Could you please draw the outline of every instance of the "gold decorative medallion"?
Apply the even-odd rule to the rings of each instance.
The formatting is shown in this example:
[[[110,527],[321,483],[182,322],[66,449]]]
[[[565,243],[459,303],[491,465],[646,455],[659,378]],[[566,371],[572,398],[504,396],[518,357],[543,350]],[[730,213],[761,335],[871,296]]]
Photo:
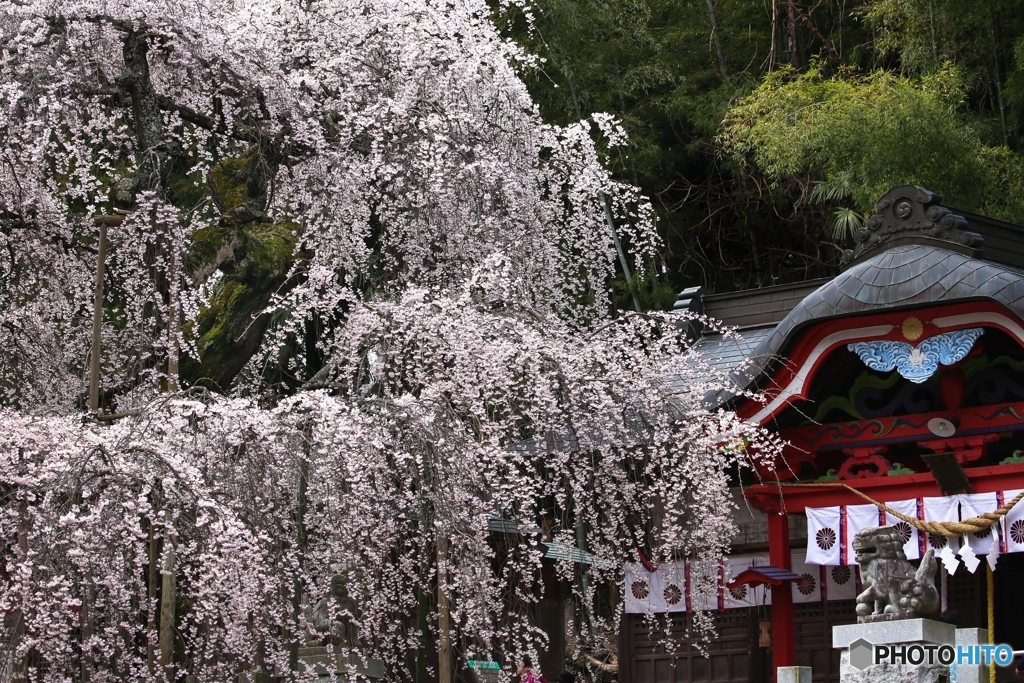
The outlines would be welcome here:
[[[923,325],[922,321],[915,317],[912,316],[907,318],[902,322],[901,327],[902,334],[907,340],[912,342],[917,340],[923,335]]]

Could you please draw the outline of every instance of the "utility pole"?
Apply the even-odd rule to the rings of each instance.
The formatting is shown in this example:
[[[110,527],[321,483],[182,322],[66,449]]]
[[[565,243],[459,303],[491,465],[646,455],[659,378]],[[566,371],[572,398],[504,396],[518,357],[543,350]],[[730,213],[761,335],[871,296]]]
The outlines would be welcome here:
[[[161,576],[160,622],[158,639],[160,668],[164,678],[170,683],[174,683],[176,677],[174,657],[177,588],[176,575],[176,554],[178,537],[174,525],[174,520],[169,506],[165,505],[163,512],[164,522],[164,549]],[[168,289],[168,318],[166,332],[168,340],[167,392],[177,391],[178,357],[178,336],[177,255],[172,251],[169,256]]]
[[[171,683],[175,681],[174,668],[174,640],[176,601],[176,548],[177,536],[173,526],[173,519],[169,509],[165,507],[163,512],[164,522],[164,555],[161,572],[162,576],[160,612],[159,641],[159,663],[164,679]]]
[[[297,630],[293,635],[289,650],[289,671],[299,671],[299,628],[302,604],[302,585],[300,576],[303,570],[307,543],[305,520],[308,504],[307,497],[310,463],[312,452],[312,417],[303,428],[303,455],[299,465],[298,496],[296,514],[296,540],[299,551],[299,571],[294,578],[292,599],[293,615],[293,622]]]
[[[96,413],[100,410],[99,394],[100,354],[103,308],[104,283],[107,240],[107,230],[109,226],[118,226],[123,222],[124,214],[110,216],[102,215],[94,216],[94,223],[99,230],[97,248],[97,260],[95,285],[89,384],[89,412]],[[88,683],[90,675],[91,658],[88,654],[89,641],[92,635],[91,622],[90,595],[83,595],[80,617],[81,646],[80,676],[82,683]]]

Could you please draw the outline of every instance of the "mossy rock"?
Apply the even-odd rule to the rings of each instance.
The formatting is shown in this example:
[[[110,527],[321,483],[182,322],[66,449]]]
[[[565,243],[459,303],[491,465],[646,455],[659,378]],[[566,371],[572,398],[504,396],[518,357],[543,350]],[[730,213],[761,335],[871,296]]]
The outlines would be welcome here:
[[[249,168],[252,161],[249,156],[226,159],[213,166],[208,173],[208,182],[214,200],[222,214],[228,214],[251,199],[248,184],[250,173]]]
[[[281,291],[295,259],[296,224],[288,219],[270,223],[251,222],[238,226],[213,226],[197,231],[191,254],[198,267],[209,267],[213,261],[224,274],[223,280],[196,321],[196,345],[201,359],[182,358],[181,377],[190,384],[208,384],[224,391],[258,347],[269,323],[269,316],[261,314],[275,292]]]

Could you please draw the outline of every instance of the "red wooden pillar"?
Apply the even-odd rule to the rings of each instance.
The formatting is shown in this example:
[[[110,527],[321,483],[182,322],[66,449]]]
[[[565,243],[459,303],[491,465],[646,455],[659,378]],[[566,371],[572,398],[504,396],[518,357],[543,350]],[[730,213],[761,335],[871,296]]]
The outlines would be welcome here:
[[[772,586],[772,663],[773,667],[772,680],[776,679],[778,666],[795,666],[795,635],[793,601],[791,584],[787,582],[777,586]],[[788,520],[788,516],[782,512],[769,512],[768,517],[769,551],[771,565],[784,569],[791,570],[791,555]]]

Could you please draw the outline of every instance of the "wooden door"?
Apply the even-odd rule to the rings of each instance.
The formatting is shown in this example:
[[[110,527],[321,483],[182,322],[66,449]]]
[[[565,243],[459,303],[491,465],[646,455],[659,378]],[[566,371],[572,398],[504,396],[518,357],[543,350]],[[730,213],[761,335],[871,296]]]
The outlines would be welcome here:
[[[812,680],[816,683],[839,683],[839,650],[832,648],[832,626],[856,623],[855,600],[825,602],[794,604],[795,649],[796,665],[801,666],[808,666],[812,668]]]
[[[625,671],[620,663],[620,682],[625,683],[751,683],[751,676],[755,669],[760,669],[757,648],[756,633],[751,633],[757,622],[749,609],[734,609],[711,615],[716,624],[717,638],[706,645],[706,655],[691,641],[694,635],[693,620],[689,614],[660,615],[653,626],[641,615],[625,615],[623,627],[629,631],[619,662],[625,664]]]

